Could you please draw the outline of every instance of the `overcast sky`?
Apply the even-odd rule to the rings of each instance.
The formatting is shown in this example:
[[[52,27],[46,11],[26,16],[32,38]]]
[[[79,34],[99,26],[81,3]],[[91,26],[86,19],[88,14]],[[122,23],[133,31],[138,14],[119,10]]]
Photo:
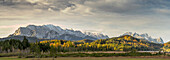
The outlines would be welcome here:
[[[163,38],[165,42],[170,41],[170,1],[168,0],[0,0],[0,37],[5,37],[13,33],[18,28],[22,26],[26,26],[30,24],[40,25],[47,24],[53,24],[59,26],[63,28],[72,28],[78,30],[94,32],[102,33],[107,35],[110,37],[115,37],[120,35],[126,32],[149,33],[148,34],[154,38],[158,38],[161,37]]]

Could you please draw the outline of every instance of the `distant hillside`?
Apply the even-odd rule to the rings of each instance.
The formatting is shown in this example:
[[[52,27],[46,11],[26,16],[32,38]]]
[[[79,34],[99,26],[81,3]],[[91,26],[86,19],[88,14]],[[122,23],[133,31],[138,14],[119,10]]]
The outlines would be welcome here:
[[[141,39],[138,39],[129,35],[123,35],[125,36],[116,37],[112,38],[104,39],[97,40],[91,43],[104,44],[112,44],[117,46],[118,47],[122,47],[126,46],[132,49],[135,48],[133,49],[143,50],[141,51],[155,50],[160,50],[161,47],[163,47],[163,44],[153,43],[149,41]]]
[[[51,40],[47,41],[49,40],[45,41],[41,41],[41,43],[46,43],[50,42],[51,44],[49,45],[59,46],[64,47],[62,46],[67,46],[68,43],[68,46],[74,46],[81,49],[88,49],[94,51],[92,50],[97,50],[101,51],[99,50],[114,51],[121,51],[126,49],[128,50],[137,49],[139,51],[159,51],[161,47],[162,49],[163,45],[164,44],[153,43],[146,40],[138,39],[128,35],[123,36],[117,37],[105,39],[94,40],[96,41],[86,39],[84,40],[76,41],[72,41],[72,43],[68,42],[68,41],[64,43],[60,44],[62,43],[60,42],[64,40],[53,40],[49,41]],[[52,41],[54,42],[51,42]]]
[[[94,41],[94,40],[85,39],[83,40],[76,41],[74,42],[79,42],[90,43]]]
[[[74,43],[79,44],[90,43],[94,41],[95,40],[84,39],[83,40],[73,41]]]
[[[164,44],[163,50],[167,52],[170,52],[170,42],[168,42]]]

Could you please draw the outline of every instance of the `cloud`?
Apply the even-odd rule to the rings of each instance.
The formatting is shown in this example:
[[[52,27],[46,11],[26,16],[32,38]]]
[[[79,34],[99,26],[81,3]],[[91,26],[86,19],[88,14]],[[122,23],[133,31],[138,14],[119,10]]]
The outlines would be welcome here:
[[[72,14],[77,15],[93,15],[94,14],[91,10],[93,9],[86,6],[78,4],[75,5],[77,6],[68,7],[63,10],[60,11],[63,13],[67,14],[71,14],[74,15]]]
[[[161,14],[170,14],[170,9],[154,9],[155,12]]]
[[[17,29],[20,25],[25,26],[30,23],[37,24],[48,24],[48,23],[52,24],[63,25],[62,27],[67,28],[73,28],[77,29],[90,31],[95,32],[102,32],[107,34],[112,37],[113,36],[117,36],[123,33],[128,31],[137,32],[144,32],[154,35],[155,32],[160,32],[156,34],[161,34],[162,30],[168,37],[168,33],[170,20],[169,16],[170,12],[170,1],[168,0],[3,0],[5,1],[0,0],[0,30],[6,31],[6,32],[2,34],[9,34],[8,31],[2,29],[8,27]],[[9,29],[7,30],[13,31],[15,31],[10,29]],[[165,38],[166,36],[162,34]],[[170,38],[166,38],[166,39],[170,39]],[[16,25],[17,27],[14,26]]]
[[[31,3],[33,3],[44,2],[43,0],[25,0]]]
[[[110,13],[115,14],[113,13],[122,14],[145,14],[154,13],[153,10],[154,9],[170,8],[169,6],[170,2],[170,1],[166,0],[75,0],[77,1],[73,0],[3,0],[5,1],[0,1],[0,4],[6,6],[4,7],[9,7],[19,9],[23,9],[21,10],[28,9],[26,10],[31,9],[29,10],[36,9],[41,9],[47,11],[60,11],[67,14],[77,14],[81,15],[83,14],[87,15],[88,14],[90,15],[95,13],[97,14],[102,12],[105,13]]]

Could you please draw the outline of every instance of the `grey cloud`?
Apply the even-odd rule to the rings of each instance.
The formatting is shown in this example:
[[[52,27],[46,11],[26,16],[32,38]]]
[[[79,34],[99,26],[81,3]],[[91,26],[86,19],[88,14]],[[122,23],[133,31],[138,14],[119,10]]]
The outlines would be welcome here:
[[[66,7],[70,7],[75,4],[72,4],[68,1],[70,0],[1,0],[0,3],[2,5],[6,7],[10,7],[14,8],[18,9],[16,8],[21,9],[21,8],[24,9],[28,9],[26,8],[31,9],[39,9],[48,10],[48,8],[50,8],[57,11],[61,9],[68,8]],[[34,1],[36,2],[31,2]]]
[[[93,8],[96,8],[96,10],[104,11],[105,12],[120,13],[132,13],[136,14],[143,13],[141,14],[145,13],[149,13],[152,12],[153,9],[158,8],[162,8],[162,7],[166,8],[170,8],[169,5],[170,5],[170,1],[166,0],[94,0],[96,1],[91,1],[86,3],[86,5],[87,5]]]
[[[170,8],[169,5],[170,5],[170,1],[168,0],[0,0],[0,4],[5,6],[14,8],[23,9],[36,9],[49,10],[49,9],[51,10],[58,11],[66,9],[66,8],[75,6],[74,9],[69,9],[72,10],[78,9],[80,8],[83,6],[86,6],[86,8],[90,8],[93,9],[89,11],[94,12],[102,12],[115,13],[132,14],[137,14],[150,13],[154,13],[153,10],[153,9],[162,8]],[[78,6],[78,5],[82,5],[82,6]]]
[[[20,5],[35,5],[28,2],[25,0],[0,0],[0,4],[5,6],[9,6]]]

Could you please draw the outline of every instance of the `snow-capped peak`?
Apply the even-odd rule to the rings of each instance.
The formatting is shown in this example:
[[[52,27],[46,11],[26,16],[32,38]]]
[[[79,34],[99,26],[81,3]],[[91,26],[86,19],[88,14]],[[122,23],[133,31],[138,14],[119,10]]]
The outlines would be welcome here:
[[[93,33],[89,32],[85,32],[83,33],[89,36],[98,37],[98,39],[103,39],[108,38],[108,36],[100,33]]]
[[[74,40],[89,39],[93,40],[98,39],[104,39],[109,37],[107,35],[92,33],[89,32],[89,34],[83,33],[81,31],[70,29],[63,29],[58,26],[55,26],[51,24],[49,24],[47,25],[38,26],[34,25],[29,25],[26,27],[19,28],[14,34],[11,34],[15,36],[16,35],[22,36],[35,37],[39,38],[54,39],[59,39],[70,40]]]
[[[51,30],[58,31],[62,31],[63,29],[58,26],[55,26],[51,24],[47,24],[49,25],[42,25],[45,27],[49,28]]]
[[[150,41],[150,42],[159,43],[163,44],[164,43],[162,38],[161,37],[157,38],[153,38],[146,33],[144,34],[139,34],[135,32],[136,33],[129,32],[127,32],[122,35],[130,35],[136,38],[140,39],[144,39]]]

